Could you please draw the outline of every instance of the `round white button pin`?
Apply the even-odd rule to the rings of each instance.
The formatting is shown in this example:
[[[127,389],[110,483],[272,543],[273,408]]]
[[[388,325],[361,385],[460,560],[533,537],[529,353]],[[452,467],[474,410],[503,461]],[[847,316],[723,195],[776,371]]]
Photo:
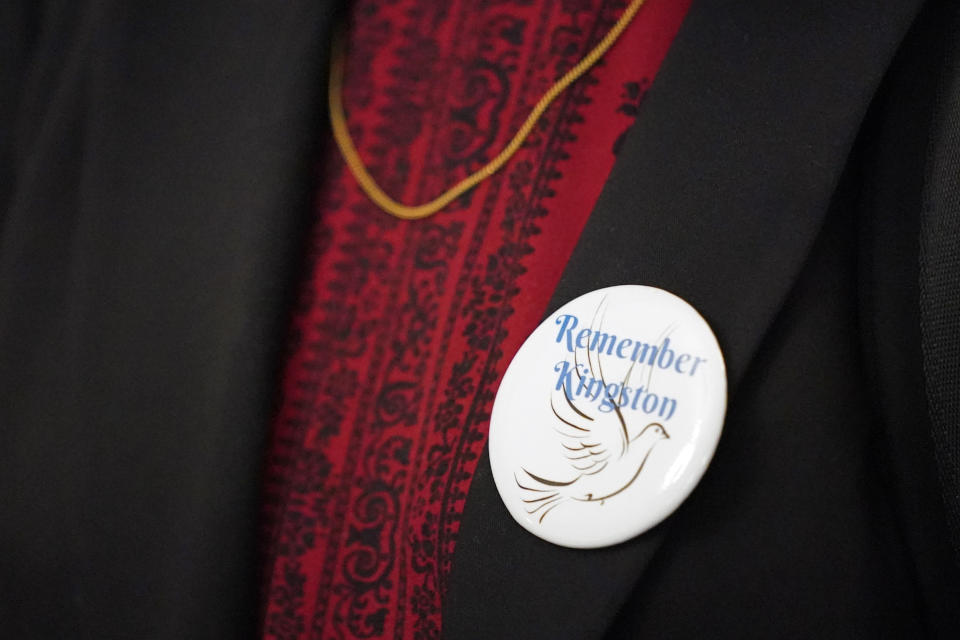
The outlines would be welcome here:
[[[726,371],[718,343],[706,321],[684,300],[664,290],[646,286],[624,285],[597,290],[574,299],[549,316],[525,341],[506,371],[493,405],[489,438],[490,461],[497,489],[513,518],[528,531],[555,544],[579,549],[615,545],[650,529],[671,514],[695,488],[713,456],[722,428],[726,407]]]

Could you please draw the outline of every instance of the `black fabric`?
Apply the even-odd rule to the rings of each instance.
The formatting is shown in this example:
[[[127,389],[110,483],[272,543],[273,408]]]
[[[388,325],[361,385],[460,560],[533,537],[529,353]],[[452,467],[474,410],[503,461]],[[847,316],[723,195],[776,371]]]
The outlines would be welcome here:
[[[287,326],[285,311],[297,260],[300,230],[309,219],[312,169],[326,66],[328,7],[324,2],[141,3],[94,1],[23,3],[0,28],[18,35],[19,71],[4,72],[4,85],[23,87],[16,100],[4,94],[4,184],[11,185],[0,220],[0,559],[0,636],[14,638],[238,638],[254,636],[258,607],[256,528],[262,447],[276,385],[277,353]]]
[[[949,28],[944,13],[952,10],[948,3],[932,3],[922,13],[901,48],[877,96],[861,133],[865,149],[856,163],[862,185],[857,198],[860,284],[859,299],[863,351],[878,413],[878,428],[884,433],[886,446],[879,450],[884,482],[896,505],[905,542],[913,559],[921,599],[931,632],[942,637],[953,637],[960,626],[960,590],[949,546],[941,484],[939,480],[926,395],[923,356],[921,349],[920,240],[928,148],[935,137],[932,120],[942,77],[930,70],[944,68],[944,49],[955,31]]]
[[[883,430],[875,389],[865,386],[869,374],[858,358],[855,308],[836,319],[816,307],[857,295],[849,273],[840,273],[832,290],[808,281],[800,307],[787,307],[779,323],[793,329],[767,348],[784,354],[772,360],[754,357],[808,256],[832,200],[840,213],[855,207],[856,175],[842,192],[836,189],[870,104],[918,9],[903,3],[880,10],[866,3],[726,3],[695,1],[652,88],[553,299],[551,308],[587,291],[615,283],[653,284],[677,293],[698,308],[716,332],[728,367],[731,407],[717,462],[725,471],[711,471],[691,502],[702,505],[696,516],[678,517],[619,547],[592,551],[565,550],[535,539],[513,522],[502,505],[484,459],[470,489],[443,616],[445,637],[597,638],[621,612],[611,637],[666,634],[671,637],[763,637],[776,631],[795,638],[889,629],[905,634],[940,627],[918,589],[916,570],[903,552],[897,504],[881,491],[886,473],[879,449]],[[932,583],[950,598],[957,569],[940,555]],[[834,227],[845,242],[823,240],[833,250],[826,263],[851,271],[856,267],[837,258],[858,245]],[[672,596],[669,617],[648,611],[646,581],[651,574],[649,589]],[[928,529],[944,534],[938,511],[916,514]],[[654,561],[676,569],[662,585]],[[918,429],[922,439],[930,435],[915,423],[896,422],[891,429]],[[909,460],[931,470],[934,460],[917,457]],[[811,411],[809,394],[817,391],[818,412]],[[751,365],[760,371],[740,389]],[[819,612],[827,606],[837,607],[831,616]]]
[[[954,4],[946,8],[939,24],[948,37],[948,50],[938,77],[940,81],[929,151],[923,207],[921,264],[923,349],[930,411],[933,421],[933,433],[955,554],[960,558],[960,37],[960,6]]]
[[[883,434],[873,409],[877,395],[867,380],[859,346],[856,212],[854,206],[858,183],[849,175],[835,196],[826,223],[800,277],[764,338],[730,406],[721,445],[701,485],[670,520],[663,542],[606,637],[635,639],[649,633],[672,638],[776,638],[923,637],[926,622],[911,560],[902,542],[896,510],[882,476]]]
[[[0,228],[2,228],[3,213],[13,188],[14,159],[13,154],[15,127],[11,124],[16,120],[19,109],[18,101],[23,94],[23,88],[30,54],[36,45],[39,29],[39,3],[6,2],[0,4],[0,23],[3,27],[3,36],[0,40]]]

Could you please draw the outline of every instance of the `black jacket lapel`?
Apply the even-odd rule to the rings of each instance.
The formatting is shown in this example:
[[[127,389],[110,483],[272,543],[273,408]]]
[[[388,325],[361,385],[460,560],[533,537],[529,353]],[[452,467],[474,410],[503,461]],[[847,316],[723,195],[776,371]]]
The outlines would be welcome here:
[[[960,477],[954,451],[960,450],[960,371],[955,367],[960,358],[960,262],[956,257],[960,241],[960,198],[956,198],[960,159],[956,153],[960,139],[960,48],[955,41],[960,22],[960,7],[951,2],[929,2],[905,41],[873,105],[864,130],[866,158],[863,169],[860,223],[860,304],[867,365],[872,379],[890,453],[885,460],[891,492],[901,516],[902,534],[913,559],[931,633],[950,638],[960,626],[960,571],[951,558],[960,558]]]
[[[331,3],[301,0],[277,5],[254,2],[146,3],[89,0],[69,4],[23,3],[22,28],[0,19],[0,34],[23,30],[22,69],[10,68],[23,88],[15,118],[4,118],[0,164],[0,199],[0,379],[0,548],[5,549],[0,617],[6,637],[244,638],[255,635],[258,591],[256,534],[262,449],[276,383],[275,375],[303,230],[310,217],[312,148],[319,132]],[[14,177],[6,164],[12,157],[18,172]]]
[[[551,302],[550,310],[585,292],[605,286],[630,283],[654,285],[676,293],[696,307],[711,324],[724,351],[732,397],[760,341],[797,274],[816,235],[870,100],[920,4],[918,0],[883,6],[864,2],[728,3],[706,0],[695,1],[642,109]],[[517,526],[501,504],[484,455],[473,482],[462,524],[445,606],[443,631],[448,638],[589,638],[601,635],[656,551],[670,521],[621,546],[591,551],[568,550],[540,541]]]
[[[928,398],[932,415],[934,440],[955,557],[960,559],[960,366],[960,258],[960,191],[957,186],[960,173],[960,156],[956,153],[960,145],[960,44],[955,37],[960,27],[960,7],[951,2],[942,16],[937,16],[949,36],[943,69],[939,75],[936,100],[937,108],[931,128],[933,142],[927,152],[922,228],[921,305],[923,334],[922,339]]]

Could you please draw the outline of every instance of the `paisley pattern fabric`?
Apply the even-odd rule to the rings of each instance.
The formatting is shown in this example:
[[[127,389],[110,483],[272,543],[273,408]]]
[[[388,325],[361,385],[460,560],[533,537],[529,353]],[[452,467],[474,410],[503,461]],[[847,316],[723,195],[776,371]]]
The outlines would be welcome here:
[[[658,66],[688,7],[689,0],[649,0],[613,51],[551,106],[524,146],[504,170],[432,218],[411,223],[396,220],[376,208],[361,194],[332,144],[325,145],[305,275],[294,312],[280,404],[268,445],[263,523],[265,585],[262,624],[266,638],[437,638],[441,628],[441,605],[470,481],[486,438],[490,410],[499,379],[524,338],[537,325]],[[503,146],[550,84],[602,37],[625,6],[624,0],[392,0],[357,0],[350,9],[344,97],[351,133],[372,174],[390,194],[407,203],[424,202],[489,161]]]

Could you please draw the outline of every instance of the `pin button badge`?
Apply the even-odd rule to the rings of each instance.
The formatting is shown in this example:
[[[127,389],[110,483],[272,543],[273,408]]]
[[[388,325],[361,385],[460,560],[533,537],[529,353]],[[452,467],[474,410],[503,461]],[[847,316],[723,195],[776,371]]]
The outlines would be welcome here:
[[[497,489],[512,517],[528,531],[552,543],[572,548],[593,548],[618,544],[648,530],[669,516],[693,490],[711,461],[721,433],[726,407],[726,372],[719,345],[707,322],[684,300],[664,290],[648,286],[624,285],[597,290],[576,298],[552,314],[527,338],[510,364],[499,387],[492,410],[489,439],[490,462]]]

